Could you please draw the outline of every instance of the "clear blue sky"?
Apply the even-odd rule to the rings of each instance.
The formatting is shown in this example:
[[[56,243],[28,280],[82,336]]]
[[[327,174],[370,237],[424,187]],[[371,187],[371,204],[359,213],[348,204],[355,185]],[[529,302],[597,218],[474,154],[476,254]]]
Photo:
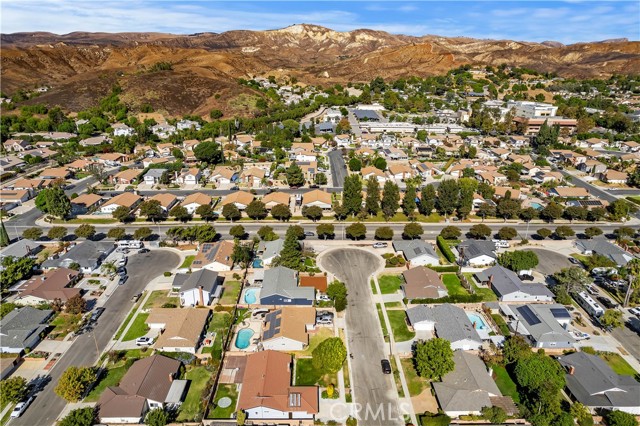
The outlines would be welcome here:
[[[229,2],[207,1],[162,1],[140,0],[107,1],[91,0],[1,0],[1,33],[28,31],[46,31],[62,34],[75,31],[112,32],[167,32],[181,34],[200,32],[220,32],[237,29],[261,30],[282,28],[297,23],[311,23],[342,31],[363,28],[377,29],[399,34],[456,36],[533,41],[553,40],[568,43],[626,37],[632,40],[640,40],[640,1],[586,1],[576,0],[550,2],[528,1],[409,1],[239,1]]]

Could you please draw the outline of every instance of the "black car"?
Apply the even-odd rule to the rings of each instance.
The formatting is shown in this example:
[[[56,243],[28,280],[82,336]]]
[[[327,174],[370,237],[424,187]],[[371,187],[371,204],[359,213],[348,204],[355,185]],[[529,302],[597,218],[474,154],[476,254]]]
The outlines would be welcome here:
[[[119,280],[118,285],[122,285],[125,284],[128,278],[128,276],[126,275],[122,276],[121,276]]]
[[[381,365],[383,373],[386,374],[391,374],[392,372],[390,361],[387,359],[382,359],[381,361]]]
[[[139,254],[148,253],[150,252],[150,250],[146,248],[143,248],[138,251]]]
[[[105,308],[103,307],[98,307],[100,308],[96,308],[96,310],[92,313],[90,321],[93,322],[97,321],[100,316],[102,315],[105,310]]]
[[[319,187],[319,185],[315,184],[313,184],[308,187],[314,189],[320,188]]]
[[[597,299],[605,308],[609,309],[613,309],[617,307],[617,304],[612,301],[606,297],[602,296],[598,296]]]
[[[116,272],[118,275],[123,276],[127,275],[127,271],[125,267],[119,267]]]
[[[527,274],[523,274],[519,276],[522,281],[533,281],[534,279],[535,278],[531,275]]]

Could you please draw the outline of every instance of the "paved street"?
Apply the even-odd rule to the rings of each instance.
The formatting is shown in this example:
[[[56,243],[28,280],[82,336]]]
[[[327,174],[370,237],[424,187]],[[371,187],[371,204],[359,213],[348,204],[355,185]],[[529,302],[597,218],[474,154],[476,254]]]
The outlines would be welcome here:
[[[344,180],[346,177],[348,172],[347,171],[345,162],[342,156],[342,150],[335,150],[328,153],[330,163],[330,167],[332,179],[332,183],[333,187],[343,188],[344,184]]]
[[[368,426],[404,424],[402,416],[400,416],[398,396],[392,376],[383,374],[380,362],[383,358],[389,358],[388,349],[384,342],[380,325],[373,302],[369,282],[371,275],[382,266],[382,259],[372,253],[357,249],[336,249],[322,254],[319,260],[321,267],[330,272],[346,284],[348,291],[348,304],[346,321],[349,339],[348,344],[349,351],[354,357],[352,364],[354,401],[359,409],[358,424]]]
[[[56,419],[62,411],[66,403],[54,393],[55,386],[63,372],[70,366],[88,366],[94,364],[122,323],[132,306],[130,299],[135,294],[143,291],[148,282],[165,271],[174,268],[179,263],[179,256],[175,253],[164,250],[155,250],[150,253],[130,256],[127,267],[129,278],[125,285],[117,287],[104,306],[105,310],[94,330],[77,337],[70,348],[52,369],[50,373],[52,380],[38,396],[26,412],[19,418],[11,421],[11,425],[38,426],[54,425]]]
[[[638,335],[638,333],[628,328],[626,324],[623,327],[614,329],[611,334],[622,346],[627,352],[640,362],[640,338]]]
[[[546,250],[544,249],[531,248],[527,249],[536,253],[539,259],[539,263],[535,270],[545,275],[552,275],[564,268],[568,268],[574,266],[568,259],[567,257],[557,251]]]

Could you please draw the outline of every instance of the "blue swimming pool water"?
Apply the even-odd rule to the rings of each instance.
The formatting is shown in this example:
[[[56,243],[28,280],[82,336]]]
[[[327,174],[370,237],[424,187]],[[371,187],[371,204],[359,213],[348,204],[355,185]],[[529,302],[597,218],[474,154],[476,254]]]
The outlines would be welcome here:
[[[471,322],[475,327],[475,328],[479,330],[483,330],[488,329],[488,327],[481,316],[475,313],[467,312],[466,314]]]
[[[263,261],[260,259],[254,259],[253,263],[252,264],[253,268],[263,268]]]
[[[531,201],[530,206],[533,208],[537,210],[539,210],[543,208],[543,206],[541,204],[533,202],[532,203]]]
[[[258,289],[252,288],[254,289],[248,289],[245,293],[244,298],[245,302],[249,304],[253,304],[256,303],[257,299],[256,292],[257,294]]]
[[[235,345],[238,349],[246,349],[250,344],[250,340],[254,333],[253,329],[245,328],[239,331],[236,338]]]

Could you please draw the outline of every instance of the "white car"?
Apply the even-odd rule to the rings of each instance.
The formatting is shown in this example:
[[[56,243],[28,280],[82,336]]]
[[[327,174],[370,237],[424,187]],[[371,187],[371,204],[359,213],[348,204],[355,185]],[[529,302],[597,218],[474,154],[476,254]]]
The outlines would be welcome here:
[[[640,308],[631,308],[627,311],[632,314],[636,316],[640,317]]]
[[[126,266],[128,258],[125,256],[124,256],[117,262],[117,266],[119,267],[123,267]]]
[[[384,248],[388,247],[388,244],[384,242],[375,242],[372,247],[375,248]]]
[[[34,396],[31,396],[24,401],[18,403],[14,408],[10,415],[11,418],[17,418],[21,416],[23,414],[34,399]]]
[[[328,296],[324,294],[319,294],[317,298],[317,300],[322,301],[331,301],[331,298]]]
[[[149,337],[141,337],[137,339],[136,340],[135,342],[137,346],[149,346],[153,344],[153,339]]]

